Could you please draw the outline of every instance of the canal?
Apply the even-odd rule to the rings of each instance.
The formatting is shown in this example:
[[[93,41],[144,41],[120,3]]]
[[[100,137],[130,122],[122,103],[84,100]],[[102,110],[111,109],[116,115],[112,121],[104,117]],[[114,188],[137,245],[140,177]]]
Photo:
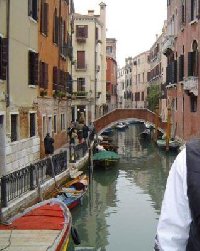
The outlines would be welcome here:
[[[167,177],[171,165],[176,157],[177,153],[167,153],[158,149],[156,145],[152,142],[144,142],[139,139],[139,134],[143,129],[143,125],[139,124],[132,124],[124,131],[115,131],[113,135],[113,142],[118,145],[118,152],[121,158],[118,166],[109,170],[98,170],[94,169],[93,178],[87,195],[84,199],[82,205],[72,210],[73,224],[77,228],[82,244],[74,248],[70,246],[70,250],[121,251],[153,251],[155,233]]]

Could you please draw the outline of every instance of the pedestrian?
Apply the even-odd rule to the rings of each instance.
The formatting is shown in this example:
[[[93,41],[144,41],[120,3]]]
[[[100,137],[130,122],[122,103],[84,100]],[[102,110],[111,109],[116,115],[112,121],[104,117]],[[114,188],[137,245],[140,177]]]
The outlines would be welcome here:
[[[54,143],[54,139],[51,137],[49,133],[47,133],[44,139],[44,142],[45,154],[53,154],[54,152],[54,145],[53,145]]]
[[[167,181],[167,183],[161,210],[161,214],[159,220],[157,228],[157,233],[155,241],[155,251],[200,251],[200,163],[200,139],[195,139],[188,142],[183,150],[179,153],[171,167]]]
[[[78,139],[77,130],[74,128],[72,128],[71,131],[70,144],[71,145],[76,145],[77,143],[77,137]]]
[[[89,127],[85,124],[84,124],[82,129],[84,141],[87,141],[89,131]]]

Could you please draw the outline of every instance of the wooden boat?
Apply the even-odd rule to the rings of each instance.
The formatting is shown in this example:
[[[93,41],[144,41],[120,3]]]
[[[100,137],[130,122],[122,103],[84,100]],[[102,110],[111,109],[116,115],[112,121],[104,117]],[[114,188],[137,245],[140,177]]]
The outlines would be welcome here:
[[[88,176],[84,175],[82,175],[65,184],[62,188],[57,196],[58,199],[67,205],[68,208],[71,209],[75,207],[80,204],[83,197],[87,191],[88,189],[88,183],[89,181]]]
[[[172,150],[178,150],[178,149],[180,146],[180,142],[179,142],[176,140],[169,140],[169,149]],[[158,139],[156,142],[158,146],[159,147],[163,149],[166,148],[166,139]]]
[[[57,251],[63,251],[67,249],[68,244],[71,231],[72,219],[69,209],[65,205],[65,204],[56,199],[50,199],[37,204],[25,210],[24,212],[17,215],[11,219],[5,224],[0,224],[0,250],[10,250],[20,251],[24,250],[29,251],[44,251],[48,250]]]
[[[116,152],[112,151],[100,151],[102,152],[95,153],[93,156],[93,162],[95,167],[101,167],[106,168],[115,166],[119,161],[120,157]]]
[[[119,130],[123,130],[127,128],[128,127],[127,124],[126,124],[122,122],[121,122],[117,124],[115,128]]]
[[[151,138],[151,133],[150,129],[145,129],[144,131],[139,134],[140,138],[146,140],[150,140]]]
[[[100,145],[103,146],[105,150],[109,151],[113,151],[117,153],[118,147],[119,146],[117,146],[105,141],[100,142]]]

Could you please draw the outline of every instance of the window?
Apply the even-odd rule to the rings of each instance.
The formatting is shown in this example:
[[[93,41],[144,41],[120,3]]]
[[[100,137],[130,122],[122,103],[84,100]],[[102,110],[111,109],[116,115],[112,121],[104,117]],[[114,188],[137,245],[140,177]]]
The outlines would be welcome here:
[[[58,37],[59,23],[59,19],[57,15],[57,9],[55,9],[54,13],[53,28],[53,42],[56,44],[58,44]]]
[[[0,79],[5,80],[6,80],[7,71],[8,59],[8,40],[9,39],[5,38],[0,37]]]
[[[57,115],[54,115],[54,125],[53,123],[54,129],[54,133],[57,133]]]
[[[180,55],[179,60],[179,81],[183,81],[184,75],[184,55]]]
[[[190,98],[191,113],[192,112],[196,112],[197,110],[197,97],[193,95],[191,95]]]
[[[48,126],[47,124],[48,128],[47,131],[51,136],[52,134],[52,118],[50,115],[48,118]]]
[[[86,65],[85,64],[85,51],[77,51],[77,69],[85,69]]]
[[[197,0],[191,0],[191,21],[195,20],[196,19],[198,14],[197,9]]]
[[[77,78],[77,92],[84,91],[85,91],[85,78]]]
[[[45,2],[45,0],[41,0],[41,12],[40,27],[40,32],[45,35],[47,36],[48,34],[48,11],[49,7],[48,3]]]
[[[30,137],[32,137],[36,135],[36,114],[34,113],[30,113]]]
[[[44,63],[45,62],[40,61],[39,68],[39,86],[42,88],[47,89],[48,85],[48,64]]]
[[[18,132],[17,134],[18,128],[18,114],[11,114],[11,142],[17,141],[18,137]]]
[[[88,36],[88,26],[86,25],[76,25],[76,37],[79,38],[87,38]]]
[[[38,1],[36,0],[28,0],[28,15],[34,19],[35,20],[39,19],[38,18],[38,16],[37,9],[38,9],[37,4],[38,6]]]
[[[185,24],[186,20],[186,15],[185,10],[186,12],[185,5],[185,0],[182,0],[181,9],[181,24]]]
[[[46,135],[46,118],[44,115],[42,118],[42,137],[44,138]]]
[[[61,125],[61,131],[65,129],[65,114],[61,114],[61,122],[60,127]]]
[[[112,46],[107,46],[106,49],[106,53],[109,53],[107,54],[112,53]]]
[[[196,39],[193,43],[192,47],[193,51],[192,52],[188,52],[188,76],[198,76],[198,53],[199,55],[198,50],[198,45],[196,41]]]
[[[31,85],[37,85],[38,83],[38,53],[37,53],[30,51],[29,52],[28,57],[29,65],[29,69],[28,84]]]

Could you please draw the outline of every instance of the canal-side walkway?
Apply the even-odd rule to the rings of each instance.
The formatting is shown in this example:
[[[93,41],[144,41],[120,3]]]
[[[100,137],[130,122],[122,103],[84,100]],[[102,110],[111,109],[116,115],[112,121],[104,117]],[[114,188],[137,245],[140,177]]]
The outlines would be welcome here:
[[[84,167],[88,160],[88,147],[86,143],[82,143],[77,145],[78,146],[70,147],[68,143],[58,149],[56,149],[53,155],[40,160],[40,161],[22,169],[2,177],[1,180],[1,205],[0,212],[1,220],[4,220],[15,214],[36,203],[39,201],[43,200],[47,197],[49,193],[59,186],[69,177],[74,175],[79,170]]]

